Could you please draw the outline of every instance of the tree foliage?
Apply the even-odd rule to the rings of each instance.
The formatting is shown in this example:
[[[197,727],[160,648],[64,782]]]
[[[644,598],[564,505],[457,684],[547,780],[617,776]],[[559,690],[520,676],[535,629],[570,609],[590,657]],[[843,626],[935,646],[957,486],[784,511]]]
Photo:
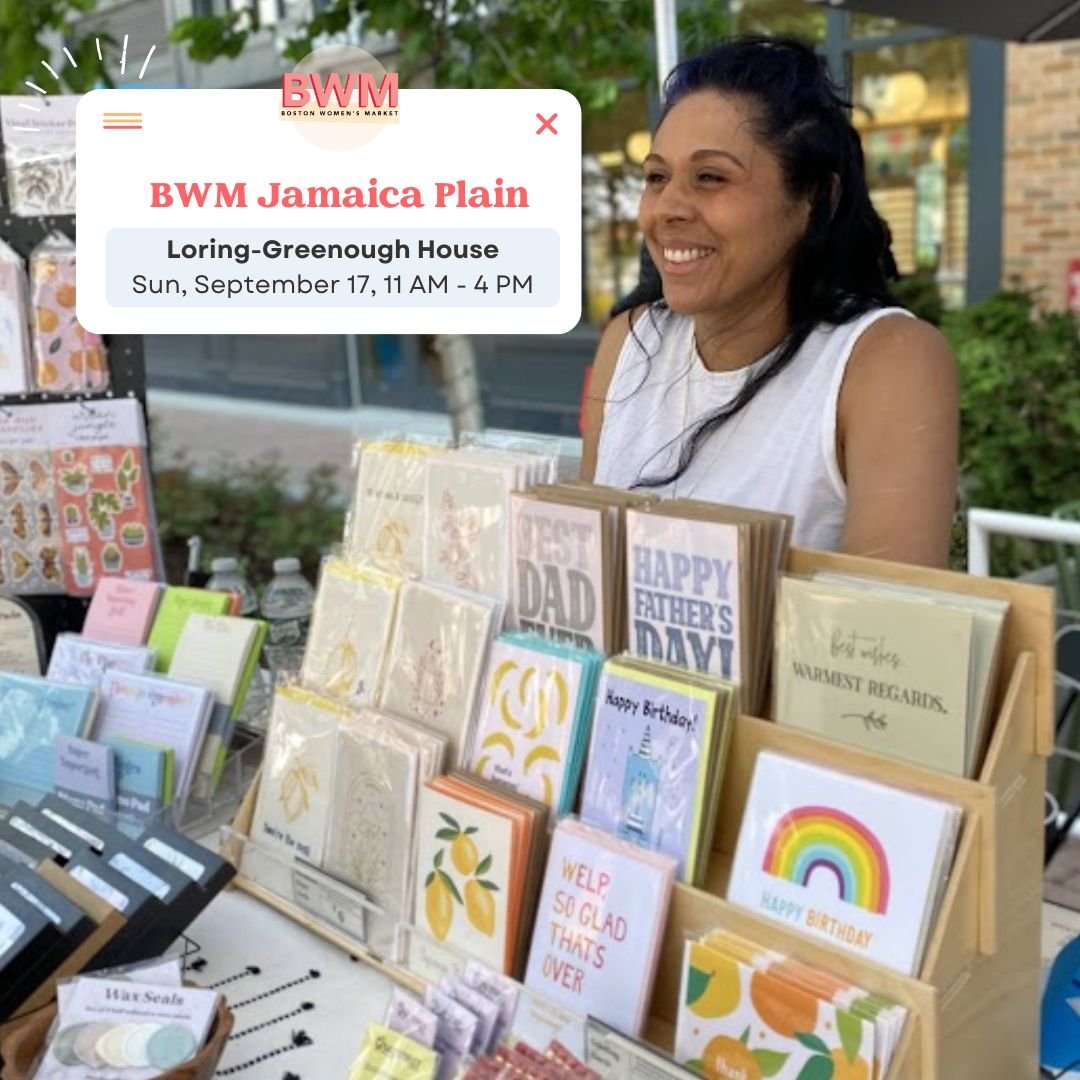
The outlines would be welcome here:
[[[575,94],[585,110],[601,110],[615,104],[621,80],[630,79],[644,86],[655,79],[653,0],[450,0],[336,0],[326,9],[295,29],[285,48],[285,59],[295,63],[331,36],[344,33],[359,15],[367,31],[395,34],[402,47],[395,63],[403,86],[421,80],[446,88],[560,88]],[[253,12],[233,12],[225,15],[189,17],[176,24],[171,40],[187,43],[189,56],[200,63],[238,55],[258,26]],[[694,50],[723,35],[727,24],[723,5],[707,0],[681,4],[680,28],[685,50]]]
[[[111,85],[104,63],[98,59],[94,35],[78,31],[78,22],[97,6],[96,0],[0,0],[0,94],[31,94],[24,82],[29,79],[51,93],[56,89],[76,93],[85,92],[100,84]],[[73,67],[54,45],[57,35],[72,54],[77,66]],[[59,84],[42,66],[42,60],[51,62],[59,77]],[[102,44],[115,44],[105,35],[101,35]]]

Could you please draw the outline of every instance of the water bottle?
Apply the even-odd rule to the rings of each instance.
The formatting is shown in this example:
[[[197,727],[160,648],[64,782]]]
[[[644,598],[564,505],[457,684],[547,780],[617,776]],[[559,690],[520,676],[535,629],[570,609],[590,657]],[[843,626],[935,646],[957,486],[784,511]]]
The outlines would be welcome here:
[[[255,593],[240,569],[236,558],[224,557],[211,560],[211,576],[206,586],[207,590],[235,593],[241,597],[240,615],[244,617],[258,616],[259,604]]]
[[[280,558],[273,563],[274,575],[262,599],[261,614],[268,625],[264,656],[271,673],[275,676],[280,672],[298,673],[301,668],[316,592],[300,571],[300,561],[296,558]]]

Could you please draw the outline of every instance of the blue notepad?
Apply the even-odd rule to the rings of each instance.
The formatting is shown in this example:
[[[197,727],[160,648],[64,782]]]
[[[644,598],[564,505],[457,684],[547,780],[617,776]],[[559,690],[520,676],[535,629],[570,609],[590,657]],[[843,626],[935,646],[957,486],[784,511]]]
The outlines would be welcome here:
[[[37,677],[0,673],[0,783],[17,785],[25,789],[46,793],[52,791],[53,771],[53,747],[57,736],[86,737],[90,732],[97,703],[97,693],[94,688],[54,682]]]
[[[175,755],[171,748],[118,737],[108,737],[102,741],[114,751],[116,759],[116,789],[118,810],[123,814],[142,819],[152,818],[172,802],[175,768]]]

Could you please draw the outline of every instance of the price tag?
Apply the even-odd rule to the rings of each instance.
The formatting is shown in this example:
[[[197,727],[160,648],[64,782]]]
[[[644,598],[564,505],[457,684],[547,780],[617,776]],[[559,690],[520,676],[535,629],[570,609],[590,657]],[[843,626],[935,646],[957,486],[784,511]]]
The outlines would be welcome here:
[[[553,1040],[557,1040],[579,1059],[584,1060],[586,1022],[584,1018],[567,1010],[526,988],[522,988],[513,1027],[513,1033],[532,1046],[539,1048],[545,1047]]]
[[[591,1017],[586,1024],[584,1062],[607,1080],[688,1080],[695,1075],[653,1048],[620,1033]]]
[[[298,870],[293,870],[293,899],[298,906],[363,944],[367,943],[366,909],[357,899],[329,886]]]
[[[412,973],[434,984],[439,984],[444,978],[457,978],[463,975],[467,963],[466,958],[455,950],[442,945],[412,927],[404,927],[400,928],[405,936],[403,955],[405,968]]]

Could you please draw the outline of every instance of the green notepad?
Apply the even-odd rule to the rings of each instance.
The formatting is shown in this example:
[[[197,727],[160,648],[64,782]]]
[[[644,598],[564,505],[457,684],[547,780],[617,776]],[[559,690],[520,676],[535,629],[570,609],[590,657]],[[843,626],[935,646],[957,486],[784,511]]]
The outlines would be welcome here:
[[[174,586],[166,589],[160,603],[150,634],[148,644],[157,651],[156,671],[164,673],[169,671],[177,644],[189,616],[194,613],[221,615],[227,614],[232,601],[230,594],[185,587]]]

